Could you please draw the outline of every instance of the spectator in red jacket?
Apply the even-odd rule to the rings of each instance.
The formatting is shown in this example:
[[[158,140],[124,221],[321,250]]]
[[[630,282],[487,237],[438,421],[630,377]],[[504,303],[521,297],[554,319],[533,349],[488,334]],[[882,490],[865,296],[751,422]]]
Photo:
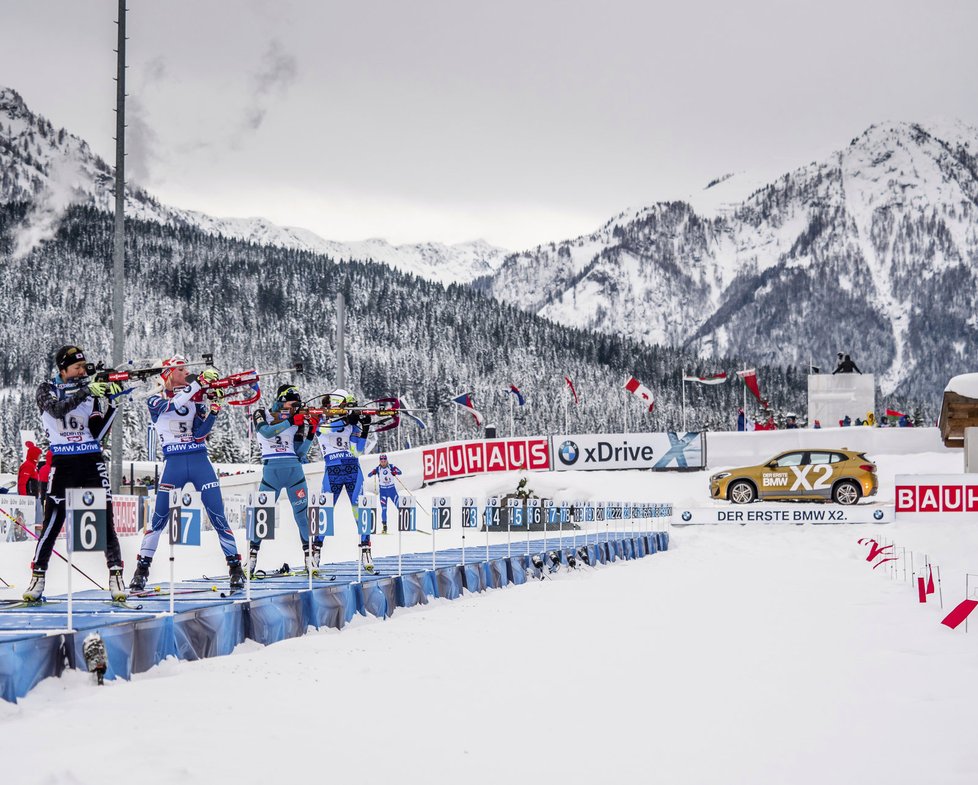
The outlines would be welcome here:
[[[26,442],[27,453],[26,457],[19,469],[18,474],[18,484],[17,491],[19,495],[37,496],[39,488],[39,481],[37,465],[39,459],[42,453],[41,449],[33,442]]]

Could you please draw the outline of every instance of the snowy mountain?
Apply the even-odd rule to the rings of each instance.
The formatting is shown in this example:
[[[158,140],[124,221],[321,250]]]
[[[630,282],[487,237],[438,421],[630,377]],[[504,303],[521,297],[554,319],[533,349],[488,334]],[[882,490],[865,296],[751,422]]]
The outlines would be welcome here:
[[[828,159],[798,169],[738,200],[708,193],[713,188],[735,192],[733,178],[721,177],[696,201],[701,212],[686,202],[663,203],[618,214],[593,234],[511,255],[496,274],[475,282],[478,288],[559,323],[628,336],[652,344],[685,346],[704,356],[732,354],[754,358],[751,362],[805,365],[812,356],[822,367],[830,364],[838,350],[851,352],[863,369],[878,373],[883,393],[933,396],[951,375],[971,369],[978,344],[976,309],[978,244],[978,130],[959,123],[930,124],[885,123],[870,128]]]
[[[93,153],[87,143],[30,111],[16,91],[0,86],[0,202],[27,201],[36,206],[18,237],[17,252],[21,253],[52,236],[58,220],[69,204],[89,204],[104,210],[113,210],[113,168]],[[329,241],[308,230],[295,227],[282,227],[262,218],[217,218],[195,211],[183,210],[162,204],[141,188],[127,187],[126,216],[171,225],[185,225],[228,238],[327,255],[335,259],[372,260],[420,277],[442,283],[465,282],[496,271],[509,252],[481,240],[451,245],[436,243],[394,245],[380,238],[354,242]]]

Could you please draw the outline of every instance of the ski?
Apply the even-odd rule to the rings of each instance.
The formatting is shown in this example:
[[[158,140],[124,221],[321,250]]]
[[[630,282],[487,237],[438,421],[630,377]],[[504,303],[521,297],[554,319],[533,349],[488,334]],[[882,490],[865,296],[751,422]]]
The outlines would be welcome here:
[[[40,600],[30,601],[21,600],[3,606],[4,609],[16,609],[38,607],[50,604],[66,604],[68,600],[58,599],[49,599],[43,596]],[[129,604],[128,602],[108,599],[94,599],[77,599],[76,602],[98,602],[118,608],[129,610],[142,610],[143,604],[135,605]]]
[[[217,592],[217,586],[209,586],[211,587],[193,588],[181,588],[170,591],[162,588],[156,589],[151,589],[131,592],[129,596],[141,599],[159,597],[167,597],[173,595],[202,594],[208,592]]]

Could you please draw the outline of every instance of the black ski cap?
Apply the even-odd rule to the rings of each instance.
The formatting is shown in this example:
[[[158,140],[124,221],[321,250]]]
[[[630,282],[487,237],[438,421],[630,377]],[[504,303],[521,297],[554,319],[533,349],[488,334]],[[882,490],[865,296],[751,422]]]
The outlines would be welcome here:
[[[59,349],[55,356],[55,362],[58,369],[63,371],[73,364],[79,362],[85,362],[86,359],[82,350],[76,346],[72,345],[65,345]]]

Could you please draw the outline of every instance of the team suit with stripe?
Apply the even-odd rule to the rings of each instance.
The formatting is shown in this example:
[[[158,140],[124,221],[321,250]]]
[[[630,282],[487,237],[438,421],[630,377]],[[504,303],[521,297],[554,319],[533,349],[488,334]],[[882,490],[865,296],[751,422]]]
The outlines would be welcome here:
[[[206,406],[191,400],[203,388],[196,379],[187,386],[175,392],[167,391],[150,397],[147,401],[152,422],[157,431],[162,448],[164,464],[150,530],[144,537],[139,552],[140,560],[153,560],[161,534],[166,525],[169,506],[169,490],[190,484],[201,493],[202,503],[214,529],[217,533],[222,550],[229,562],[238,559],[237,547],[226,516],[218,478],[209,460],[205,440],[215,421],[217,415]]]
[[[358,506],[364,480],[358,457],[363,451],[366,443],[366,436],[360,424],[361,418],[354,412],[346,417],[332,420],[320,425],[317,434],[325,464],[322,493],[332,492],[334,506],[344,489],[349,496],[361,540],[361,545],[370,546],[370,531],[364,531],[360,519]]]
[[[399,498],[396,485],[395,477],[400,476],[403,472],[397,467],[389,463],[387,466],[379,465],[368,473],[368,477],[377,476],[382,518],[382,524],[386,530],[388,504],[393,505],[396,509]]]
[[[281,490],[287,492],[304,551],[309,547],[306,514],[308,503],[308,488],[302,464],[310,446],[313,435],[311,426],[307,438],[305,425],[293,423],[294,417],[270,421],[264,409],[259,409],[253,415],[256,437],[262,452],[263,472],[259,490],[271,492],[276,500]],[[260,548],[261,540],[253,540],[250,547],[256,552]],[[315,538],[316,545],[321,546],[322,538]]]
[[[114,525],[110,479],[101,449],[101,441],[108,433],[117,413],[117,407],[103,398],[93,398],[87,388],[63,383],[57,377],[38,386],[36,400],[52,455],[45,506],[44,526],[36,547],[32,569],[46,572],[56,539],[63,528],[66,514],[65,490],[69,488],[105,488],[107,501],[106,518],[107,522],[106,561],[110,569],[123,567],[119,542]]]

